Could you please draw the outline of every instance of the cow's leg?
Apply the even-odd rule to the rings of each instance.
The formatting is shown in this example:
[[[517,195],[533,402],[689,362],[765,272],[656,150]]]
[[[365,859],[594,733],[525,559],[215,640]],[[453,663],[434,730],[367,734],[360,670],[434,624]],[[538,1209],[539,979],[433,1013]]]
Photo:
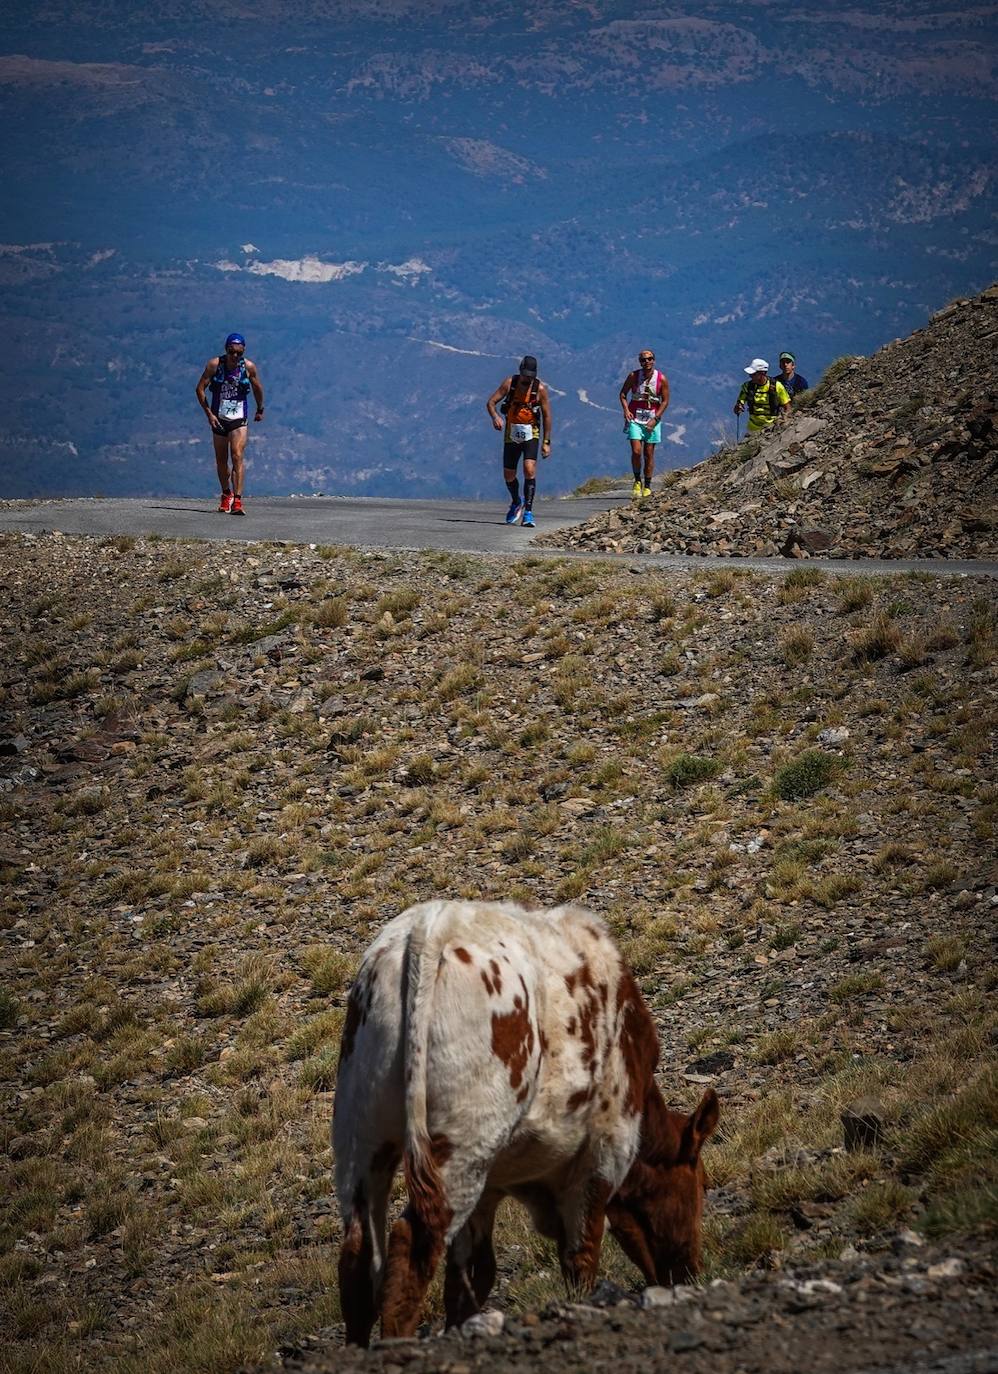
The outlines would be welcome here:
[[[370,1210],[362,1183],[355,1190],[352,1209],[346,1224],[338,1265],[338,1275],[341,1309],[345,1322],[347,1343],[368,1347],[376,1316],[376,1299]]]
[[[354,1189],[352,1206],[346,1223],[338,1270],[341,1305],[348,1344],[368,1345],[376,1318],[384,1261],[387,1206],[391,1183],[401,1154],[395,1147],[387,1146],[376,1152],[365,1175]]]
[[[496,1274],[496,1262],[492,1238],[496,1211],[501,1198],[501,1193],[486,1192],[482,1197],[472,1215],[454,1238],[448,1249],[444,1289],[445,1318],[447,1327],[460,1325],[482,1308],[492,1289]]]
[[[587,1294],[595,1285],[605,1224],[606,1205],[612,1193],[612,1187],[600,1179],[591,1179],[584,1188],[567,1194],[558,1204],[562,1224],[558,1242],[559,1258],[563,1275],[570,1295],[574,1296]]]
[[[383,1337],[388,1338],[411,1336],[417,1328],[425,1294],[445,1247],[447,1226],[445,1217],[426,1217],[410,1203],[393,1227],[390,1235],[381,1310]]]

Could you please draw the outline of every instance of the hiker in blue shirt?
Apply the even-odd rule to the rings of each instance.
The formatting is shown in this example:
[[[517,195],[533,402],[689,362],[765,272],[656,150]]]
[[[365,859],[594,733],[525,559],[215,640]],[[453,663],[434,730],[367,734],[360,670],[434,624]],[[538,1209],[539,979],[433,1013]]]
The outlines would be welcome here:
[[[796,363],[794,354],[785,351],[779,354],[780,372],[774,379],[782,384],[792,402],[796,395],[808,390],[808,383],[806,379],[796,372]]]

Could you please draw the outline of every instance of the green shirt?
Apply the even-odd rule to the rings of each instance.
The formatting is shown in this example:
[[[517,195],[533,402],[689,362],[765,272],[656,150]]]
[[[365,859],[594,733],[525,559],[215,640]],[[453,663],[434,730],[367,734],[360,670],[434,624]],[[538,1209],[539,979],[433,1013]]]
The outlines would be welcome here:
[[[769,387],[774,388],[779,408],[790,404],[790,398],[783,384],[777,380],[770,379],[768,387],[764,385],[754,388],[751,380],[743,384],[738,396],[739,403],[748,407],[749,411],[748,430],[759,430],[771,426],[776,418],[771,409]]]

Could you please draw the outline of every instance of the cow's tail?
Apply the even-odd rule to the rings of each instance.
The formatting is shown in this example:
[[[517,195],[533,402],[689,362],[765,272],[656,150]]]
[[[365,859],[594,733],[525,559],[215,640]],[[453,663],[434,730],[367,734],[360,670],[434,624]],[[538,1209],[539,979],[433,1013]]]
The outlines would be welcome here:
[[[447,938],[449,903],[431,904],[423,920],[416,923],[410,934],[407,951],[405,1069],[406,1134],[404,1156],[404,1171],[411,1204],[426,1223],[436,1230],[439,1226],[444,1204],[444,1191],[428,1123],[428,1066],[430,1027],[435,986],[441,957]]]

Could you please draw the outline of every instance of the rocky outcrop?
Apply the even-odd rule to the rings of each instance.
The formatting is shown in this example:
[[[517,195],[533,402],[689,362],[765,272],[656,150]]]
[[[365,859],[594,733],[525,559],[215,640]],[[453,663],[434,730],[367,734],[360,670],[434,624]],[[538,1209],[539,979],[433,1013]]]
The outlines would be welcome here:
[[[791,418],[761,437],[753,436],[691,468],[668,474],[661,490],[638,507],[616,508],[576,528],[543,537],[542,543],[609,551],[808,557],[994,557],[998,545],[998,284],[976,298],[954,300],[911,337],[890,343],[870,358],[844,358],[833,364],[819,386],[796,402]]]

